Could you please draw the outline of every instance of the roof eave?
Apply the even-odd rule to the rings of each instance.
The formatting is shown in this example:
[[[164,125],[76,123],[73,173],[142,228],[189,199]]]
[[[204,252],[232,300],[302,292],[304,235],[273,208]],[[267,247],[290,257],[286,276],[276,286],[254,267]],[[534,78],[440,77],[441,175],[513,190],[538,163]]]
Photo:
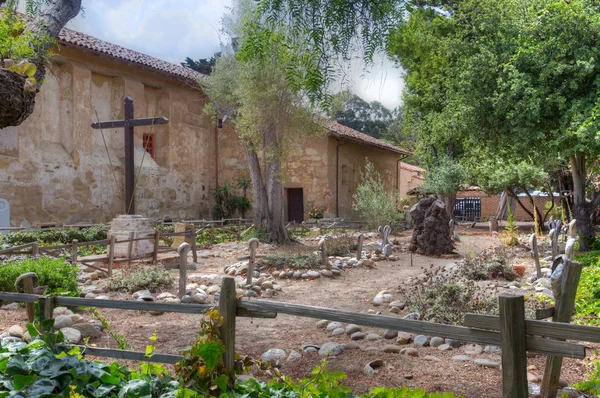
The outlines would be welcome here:
[[[407,157],[413,156],[413,153],[399,148],[393,147],[389,147],[370,142],[365,141],[355,138],[340,134],[329,128],[329,134],[333,137],[342,141],[352,142],[356,144],[361,145],[373,147],[391,152],[396,153],[403,155]]]

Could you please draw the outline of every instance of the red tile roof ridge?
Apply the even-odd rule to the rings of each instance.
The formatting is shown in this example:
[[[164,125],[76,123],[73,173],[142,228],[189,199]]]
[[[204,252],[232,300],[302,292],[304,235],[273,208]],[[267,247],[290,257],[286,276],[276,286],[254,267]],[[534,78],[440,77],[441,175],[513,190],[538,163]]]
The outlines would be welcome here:
[[[352,141],[390,151],[408,156],[412,156],[411,152],[397,147],[393,145],[351,128],[343,125],[335,121],[327,120],[326,123],[326,127],[334,137],[338,137]]]
[[[424,173],[426,170],[417,166],[403,162],[401,162],[400,165],[401,168],[406,170],[411,171],[422,173]]]
[[[126,48],[68,28],[63,28],[59,34],[58,43],[67,46],[85,49],[111,57],[144,66],[161,73],[180,78],[196,83],[207,76],[203,74],[186,67],[168,62],[137,51]]]

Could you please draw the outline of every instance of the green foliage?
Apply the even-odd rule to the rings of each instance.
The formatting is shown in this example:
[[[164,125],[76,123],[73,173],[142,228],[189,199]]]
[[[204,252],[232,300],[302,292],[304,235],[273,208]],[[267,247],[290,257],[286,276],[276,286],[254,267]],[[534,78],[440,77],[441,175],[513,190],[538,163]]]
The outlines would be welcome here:
[[[507,224],[504,229],[500,235],[500,239],[508,246],[516,246],[519,244],[518,235],[518,227],[515,221],[513,213],[510,204],[507,208],[508,215],[507,216]]]
[[[17,278],[22,274],[29,272],[35,272],[38,277],[38,284],[48,286],[47,294],[77,295],[78,288],[77,279],[78,267],[70,264],[59,258],[53,258],[45,256],[41,256],[36,258],[15,259],[6,261],[0,268],[0,291],[7,292],[12,292],[16,291],[14,284]]]
[[[113,291],[122,291],[133,292],[146,289],[151,291],[155,291],[162,288],[171,288],[173,284],[173,279],[170,273],[162,267],[156,266],[142,266],[140,267],[128,272],[122,272],[114,275],[109,284],[109,289]]]
[[[595,250],[575,255],[576,262],[577,261],[581,263],[583,267],[594,266],[599,266],[600,268],[600,250]]]
[[[351,250],[356,250],[358,245],[357,239],[351,235],[347,234],[341,234],[337,235],[329,236],[326,239],[326,248],[328,256],[347,256]]]
[[[221,52],[217,52],[210,58],[199,59],[196,61],[188,57],[186,57],[185,61],[180,63],[182,66],[187,67],[196,71],[202,73],[206,75],[210,75],[214,67],[217,58],[221,57]]]
[[[244,214],[251,209],[251,202],[244,196],[237,196],[232,194],[233,186],[226,184],[217,187],[213,195],[215,200],[215,204],[213,207],[213,218],[217,220],[230,218],[237,212]]]
[[[320,264],[320,257],[313,253],[298,253],[277,252],[273,253],[267,254],[263,257],[258,259],[258,263],[267,267],[273,267],[279,269],[285,268],[302,269],[311,269],[318,268]]]
[[[353,207],[367,223],[370,228],[376,228],[379,226],[387,224],[390,222],[395,223],[401,219],[401,215],[397,208],[396,201],[396,195],[392,192],[387,192],[380,174],[375,169],[373,163],[366,159],[365,169],[361,173],[361,181],[353,197]]]
[[[83,358],[78,347],[70,348],[63,344],[49,344],[42,340],[35,340],[30,343],[3,343],[0,349],[0,380],[0,395],[17,397],[68,396],[77,396],[86,398],[105,397],[116,397],[141,398],[150,397],[175,398],[180,385],[169,375],[140,374],[131,371],[117,363],[107,364],[89,361]]]
[[[496,279],[501,277],[509,281],[515,280],[518,276],[517,274],[508,262],[507,258],[496,250],[486,250],[472,257],[467,257],[459,262],[459,275],[467,279],[476,281]]]
[[[79,242],[87,242],[99,240],[103,240],[107,238],[106,230],[101,226],[95,226],[79,230],[77,229],[47,229],[39,231],[24,231],[8,233],[0,236],[0,246],[4,246],[8,247],[21,245],[29,243],[38,242],[42,245],[69,244],[76,238]]]
[[[109,335],[117,344],[117,349],[128,350],[132,350],[135,348],[129,344],[124,335],[117,332],[112,324],[99,312],[97,308],[90,307],[88,308],[93,316],[100,321],[103,328]]]
[[[576,309],[576,313],[575,317],[578,323],[596,326],[600,326],[600,252],[589,252],[585,254],[577,256],[576,259],[584,265],[577,292],[575,305]]]
[[[592,371],[586,375],[586,380],[579,382],[574,387],[583,392],[591,394],[590,396],[596,397],[600,396],[600,360],[598,360],[598,352],[594,352],[594,354],[591,360],[593,367]]]
[[[443,156],[438,159],[438,164],[429,171],[425,177],[425,183],[418,189],[422,192],[427,193],[432,193],[450,197],[455,196],[462,185],[467,182],[467,175],[466,168],[460,163],[447,156]]]
[[[422,288],[421,292],[413,292],[413,294],[406,294],[407,300],[407,305],[411,311],[417,312],[421,315],[421,319],[426,321],[447,324],[453,324],[462,325],[464,321],[464,315],[467,313],[494,313],[497,309],[497,301],[486,296],[479,291],[477,287],[460,285],[453,282],[449,282],[437,281],[433,279],[431,284]]]

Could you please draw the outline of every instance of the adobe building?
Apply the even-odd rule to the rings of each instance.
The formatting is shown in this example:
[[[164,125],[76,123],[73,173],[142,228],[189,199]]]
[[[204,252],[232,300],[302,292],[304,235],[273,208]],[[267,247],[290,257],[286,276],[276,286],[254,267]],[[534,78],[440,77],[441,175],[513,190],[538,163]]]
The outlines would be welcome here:
[[[168,124],[135,128],[136,213],[153,218],[190,219],[211,218],[212,195],[219,184],[235,184],[239,176],[247,175],[247,166],[243,151],[230,124],[220,128],[202,111],[208,99],[196,83],[204,76],[192,70],[64,28],[59,37],[57,53],[36,101],[35,112],[20,126],[0,130],[0,199],[6,199],[10,208],[10,226],[60,225],[81,222],[104,223],[124,212],[124,128],[97,130],[91,128],[92,122],[123,119],[123,102],[126,95],[134,99],[135,118],[164,116],[170,120]],[[325,208],[327,216],[356,218],[351,203],[366,157],[375,164],[390,192],[403,192],[411,183],[406,181],[412,175],[400,165],[409,152],[332,122],[327,137],[298,142],[284,165],[285,177],[286,219],[304,220],[313,205]]]

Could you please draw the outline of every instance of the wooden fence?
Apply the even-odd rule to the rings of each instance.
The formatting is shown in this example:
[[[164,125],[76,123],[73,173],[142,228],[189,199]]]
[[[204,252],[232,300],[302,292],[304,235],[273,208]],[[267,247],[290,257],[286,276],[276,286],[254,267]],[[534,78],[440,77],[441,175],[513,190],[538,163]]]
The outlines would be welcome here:
[[[526,360],[526,351],[548,356],[550,358],[585,358],[585,346],[564,341],[573,340],[600,343],[600,328],[564,323],[525,319],[524,297],[520,296],[499,295],[499,316],[467,314],[466,321],[467,327],[432,323],[428,322],[402,319],[388,316],[366,314],[327,308],[257,299],[237,299],[234,278],[225,277],[222,282],[218,303],[219,311],[225,322],[220,329],[220,336],[225,346],[224,363],[227,368],[235,369],[235,339],[236,317],[275,318],[278,313],[310,318],[351,323],[359,325],[455,339],[466,342],[494,345],[502,347],[503,398],[526,398],[528,394]],[[173,304],[136,301],[108,300],[62,297],[50,297],[19,293],[0,293],[0,299],[13,301],[30,302],[39,301],[45,318],[51,318],[55,306],[66,306],[104,308],[196,314],[202,314],[215,306],[190,304]],[[87,355],[174,364],[183,357],[173,354],[154,354],[150,359],[142,352],[82,346],[82,354]],[[544,375],[542,397],[556,397],[556,390],[549,389],[544,386],[557,384],[560,372],[551,364],[546,367],[546,372],[553,368],[554,374]],[[557,308],[553,312],[555,316],[561,310]]]

